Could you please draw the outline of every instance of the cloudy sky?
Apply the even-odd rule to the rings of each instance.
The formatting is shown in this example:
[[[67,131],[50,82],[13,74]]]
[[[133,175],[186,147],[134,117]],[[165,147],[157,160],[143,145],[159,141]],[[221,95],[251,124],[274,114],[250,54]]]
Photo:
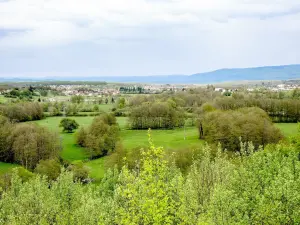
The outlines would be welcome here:
[[[293,64],[300,63],[300,0],[294,0],[0,0],[0,77],[51,76],[109,76],[190,74],[224,68]]]

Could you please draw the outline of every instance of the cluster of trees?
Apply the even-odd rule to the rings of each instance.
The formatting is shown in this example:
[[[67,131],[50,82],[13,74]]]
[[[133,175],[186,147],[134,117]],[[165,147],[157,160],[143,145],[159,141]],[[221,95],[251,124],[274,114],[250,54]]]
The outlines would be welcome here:
[[[245,107],[258,107],[262,109],[267,112],[274,122],[296,122],[300,120],[300,100],[294,99],[277,99],[267,98],[261,97],[263,98],[258,98],[254,96],[247,96],[240,94],[233,94],[233,97],[221,97],[214,99],[213,105],[217,108],[223,110],[232,110]]]
[[[90,158],[98,158],[106,155],[115,151],[116,147],[118,146],[119,136],[119,127],[116,120],[115,116],[112,114],[102,114],[101,116],[95,117],[91,125],[87,128],[82,127],[77,134],[77,144],[83,147],[86,147],[90,153]]]
[[[240,155],[234,161],[229,159],[220,149],[214,157],[209,147],[205,146],[201,149],[202,153],[195,157],[189,172],[184,176],[172,160],[166,161],[163,149],[151,146],[149,150],[142,151],[142,158],[133,170],[125,166],[120,170],[109,170],[98,186],[73,182],[73,173],[63,172],[56,181],[50,182],[44,177],[35,176],[24,183],[17,175],[12,176],[10,188],[1,194],[0,203],[0,224],[7,224],[139,224],[300,224],[300,219],[300,172],[299,149],[291,145],[285,145],[270,146],[263,150],[253,153],[253,147],[247,152],[242,149]]]
[[[48,159],[57,158],[61,149],[61,145],[59,139],[57,135],[50,132],[46,129],[38,126],[34,124],[27,123],[21,124],[14,124],[10,122],[6,117],[0,116],[0,161],[5,162],[13,163],[17,163],[21,165],[27,169],[34,169],[40,160],[44,160]]]
[[[210,143],[220,143],[224,149],[236,151],[240,151],[240,142],[247,143],[252,142],[256,150],[261,146],[263,147],[268,144],[273,143],[277,143],[283,137],[279,129],[275,127],[266,112],[261,109],[252,107],[253,108],[243,108],[236,110],[223,111],[219,110],[211,110],[207,105],[205,110],[200,114],[198,123],[199,135],[201,139],[205,139]]]
[[[208,86],[205,88],[200,88],[181,91],[174,93],[165,93],[157,95],[143,96],[134,97],[128,100],[129,104],[128,105],[129,107],[133,106],[140,105],[144,102],[151,102],[158,101],[165,102],[171,99],[176,103],[176,106],[181,108],[188,112],[195,113],[204,103],[210,103],[216,108],[222,110],[234,110],[246,107],[259,107],[267,112],[274,122],[296,122],[300,120],[300,100],[297,96],[299,91],[296,89],[292,91],[292,94],[285,94],[285,92],[254,92],[250,93],[242,90],[236,91],[229,94],[216,91],[213,86]]]
[[[152,102],[144,102],[139,105],[133,106],[130,107],[130,117],[129,115],[130,127],[133,129],[146,129],[150,128],[155,129],[172,129],[176,127],[183,127],[185,123],[185,114],[183,110],[177,106],[175,102],[170,99],[166,102],[160,102],[156,101]]]
[[[44,117],[43,110],[42,106],[39,103],[35,102],[20,102],[22,103],[17,103],[2,105],[0,105],[0,115],[2,115],[8,118],[12,121],[17,122],[22,122],[42,119]]]
[[[17,98],[27,100],[33,99],[34,96],[38,96],[34,91],[34,89],[31,85],[29,88],[19,89],[20,88],[15,88],[10,91],[4,95],[5,97],[10,98]]]
[[[70,116],[76,116],[80,114],[78,113],[85,112],[93,112],[98,113],[100,112],[98,104],[80,103],[81,104],[76,103],[64,102],[52,102],[54,103],[48,102],[44,102],[46,103],[42,103],[42,105],[44,112],[48,112],[50,116],[59,116],[63,115]]]
[[[126,87],[120,87],[119,90],[121,93],[136,93],[140,94],[145,92],[145,89],[142,87],[128,86],[130,87],[124,86]]]

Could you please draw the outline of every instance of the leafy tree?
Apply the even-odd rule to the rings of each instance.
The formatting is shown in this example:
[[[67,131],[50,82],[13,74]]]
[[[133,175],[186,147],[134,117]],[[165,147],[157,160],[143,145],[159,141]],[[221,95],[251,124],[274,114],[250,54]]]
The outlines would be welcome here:
[[[260,145],[264,146],[270,143],[277,143],[282,137],[280,130],[274,126],[266,113],[262,110],[258,108],[243,108],[235,111],[215,111],[208,113],[206,113],[203,117],[199,118],[199,133],[201,138],[202,134],[208,142],[218,144],[216,143],[220,143],[224,149],[231,150],[235,151],[240,149],[240,140],[245,143],[252,142],[257,150]],[[201,135],[201,131],[203,132]]]
[[[71,102],[75,104],[79,104],[83,102],[84,101],[84,97],[80,95],[75,95],[71,97]]]
[[[117,144],[119,140],[119,128],[114,115],[112,114],[102,114],[101,116],[95,117],[91,125],[87,130],[83,129],[80,130],[77,135],[77,144],[86,147],[90,152],[90,158],[97,158],[106,155],[115,151]]]
[[[36,165],[35,172],[37,173],[46,176],[50,180],[56,180],[60,174],[61,170],[61,166],[59,162],[55,159],[52,159],[48,160],[41,160],[37,166]]]
[[[79,127],[79,124],[73,119],[65,118],[63,119],[62,119],[59,126],[62,127],[63,127],[63,131],[66,132],[71,133]]]
[[[33,169],[38,164],[40,160],[53,159],[57,158],[61,147],[59,139],[57,135],[51,133],[46,129],[33,124],[18,124],[14,129],[11,135],[12,141],[12,148],[11,150],[14,158],[14,162],[18,162],[27,169]]]
[[[75,164],[69,166],[68,169],[73,172],[73,176],[75,181],[79,181],[82,182],[86,179],[87,179],[89,174],[89,170],[88,167],[87,167],[82,163],[84,162],[79,162]]]

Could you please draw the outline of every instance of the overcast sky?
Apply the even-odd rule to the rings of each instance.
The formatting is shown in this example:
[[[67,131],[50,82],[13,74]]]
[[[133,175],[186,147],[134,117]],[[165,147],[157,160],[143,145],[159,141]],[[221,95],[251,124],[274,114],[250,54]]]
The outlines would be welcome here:
[[[300,0],[0,0],[0,77],[51,76],[106,76],[191,74],[224,68],[293,64],[300,63]]]

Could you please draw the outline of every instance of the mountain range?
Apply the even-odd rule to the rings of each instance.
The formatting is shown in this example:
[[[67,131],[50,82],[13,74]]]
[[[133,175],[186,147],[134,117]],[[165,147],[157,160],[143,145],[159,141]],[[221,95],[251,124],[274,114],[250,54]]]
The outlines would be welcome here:
[[[165,83],[174,84],[207,84],[223,82],[240,81],[267,80],[285,80],[300,79],[300,64],[296,64],[294,65],[272,66],[257,67],[251,68],[242,68],[222,69],[209,72],[193,74],[191,75],[173,75],[151,76],[103,76],[95,77],[97,76],[83,77],[57,77],[35,78],[29,78],[31,77],[23,78],[0,78],[0,82],[36,81],[98,81],[115,82],[138,83],[154,83],[167,84]]]

